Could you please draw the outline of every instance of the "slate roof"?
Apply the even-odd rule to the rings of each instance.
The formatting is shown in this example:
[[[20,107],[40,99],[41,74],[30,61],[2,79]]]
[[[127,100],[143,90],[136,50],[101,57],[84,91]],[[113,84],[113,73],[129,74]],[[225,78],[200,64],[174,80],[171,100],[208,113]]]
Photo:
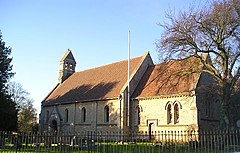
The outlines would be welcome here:
[[[83,71],[77,72],[73,74],[61,84],[58,85],[43,102],[44,105],[50,105],[58,103],[67,103],[77,101],[97,100],[111,98],[115,98],[119,97],[121,91],[125,83],[127,82],[128,64],[127,60],[122,61],[103,66]],[[134,72],[134,69],[138,67],[142,60],[143,60],[144,56],[131,59],[130,65],[130,73]]]
[[[178,94],[191,91],[195,89],[196,89],[197,84],[200,77],[199,68],[201,68],[201,64],[200,64],[198,59],[194,58],[189,59],[176,61],[164,63],[148,67],[148,68],[141,80],[134,93],[133,96],[135,98],[151,97],[158,96],[171,95]],[[190,73],[194,71],[195,73]]]

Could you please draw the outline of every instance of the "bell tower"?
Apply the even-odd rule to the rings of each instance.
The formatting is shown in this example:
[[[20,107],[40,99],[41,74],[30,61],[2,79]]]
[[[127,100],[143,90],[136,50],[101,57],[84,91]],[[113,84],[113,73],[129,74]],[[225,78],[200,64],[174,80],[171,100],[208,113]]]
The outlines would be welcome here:
[[[64,82],[67,78],[75,72],[76,62],[72,53],[70,49],[68,49],[68,50],[64,55],[60,61],[60,67],[59,74],[58,83],[60,84]]]

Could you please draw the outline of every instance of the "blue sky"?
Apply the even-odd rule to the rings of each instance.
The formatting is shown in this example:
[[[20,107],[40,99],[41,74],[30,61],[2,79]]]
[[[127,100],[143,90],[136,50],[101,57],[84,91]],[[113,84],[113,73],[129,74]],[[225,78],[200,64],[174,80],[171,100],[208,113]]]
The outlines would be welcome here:
[[[188,8],[190,4],[198,5],[203,3],[203,0],[174,0],[170,1],[164,0],[0,0],[0,18],[1,16],[0,27],[6,45],[12,47],[13,67],[13,72],[17,72],[12,80],[22,84],[24,89],[26,89],[34,100],[34,106],[40,111],[41,102],[45,97],[57,83],[59,68],[59,61],[68,48],[72,50],[74,56],[77,62],[76,72],[127,59],[128,55],[128,31],[131,30],[131,57],[143,56],[146,51],[149,51],[155,63],[159,63],[155,44],[156,40],[160,38],[163,30],[156,24],[160,22],[166,22],[165,12],[171,9],[177,12]]]

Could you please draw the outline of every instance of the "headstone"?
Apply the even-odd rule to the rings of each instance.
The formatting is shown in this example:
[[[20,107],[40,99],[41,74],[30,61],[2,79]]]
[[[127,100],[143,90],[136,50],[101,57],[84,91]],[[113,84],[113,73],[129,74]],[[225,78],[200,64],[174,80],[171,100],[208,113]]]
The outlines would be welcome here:
[[[237,127],[240,128],[240,121],[239,119],[236,123]]]

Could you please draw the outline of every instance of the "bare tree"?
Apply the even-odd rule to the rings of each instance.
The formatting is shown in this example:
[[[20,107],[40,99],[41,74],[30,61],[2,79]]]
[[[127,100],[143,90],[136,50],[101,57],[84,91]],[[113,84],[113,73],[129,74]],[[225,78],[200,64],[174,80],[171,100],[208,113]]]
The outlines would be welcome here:
[[[233,125],[233,121],[230,117],[231,109],[233,105],[230,100],[240,75],[240,0],[222,0],[218,1],[213,1],[210,5],[206,5],[199,9],[191,8],[187,11],[179,12],[178,16],[167,12],[166,17],[170,19],[170,23],[158,24],[165,30],[160,40],[156,43],[160,56],[163,60],[168,61],[193,57],[198,58],[204,68],[205,69],[195,69],[193,73],[198,72],[205,72],[211,75],[217,83],[221,100],[221,104],[223,119],[227,128]],[[205,60],[202,55],[204,53],[211,57],[211,63],[209,60]]]
[[[21,84],[19,83],[14,82],[10,82],[8,85],[8,92],[10,95],[12,99],[17,105],[19,109],[20,109],[25,106],[28,103],[29,99],[28,101],[29,97],[29,93],[24,89],[23,88]]]
[[[18,110],[18,130],[21,132],[31,132],[33,127],[37,124],[37,111],[33,106],[33,99],[31,99],[29,95],[31,95],[24,89],[20,83],[12,82],[10,82],[8,85],[8,92],[10,95],[13,101],[17,104]]]

